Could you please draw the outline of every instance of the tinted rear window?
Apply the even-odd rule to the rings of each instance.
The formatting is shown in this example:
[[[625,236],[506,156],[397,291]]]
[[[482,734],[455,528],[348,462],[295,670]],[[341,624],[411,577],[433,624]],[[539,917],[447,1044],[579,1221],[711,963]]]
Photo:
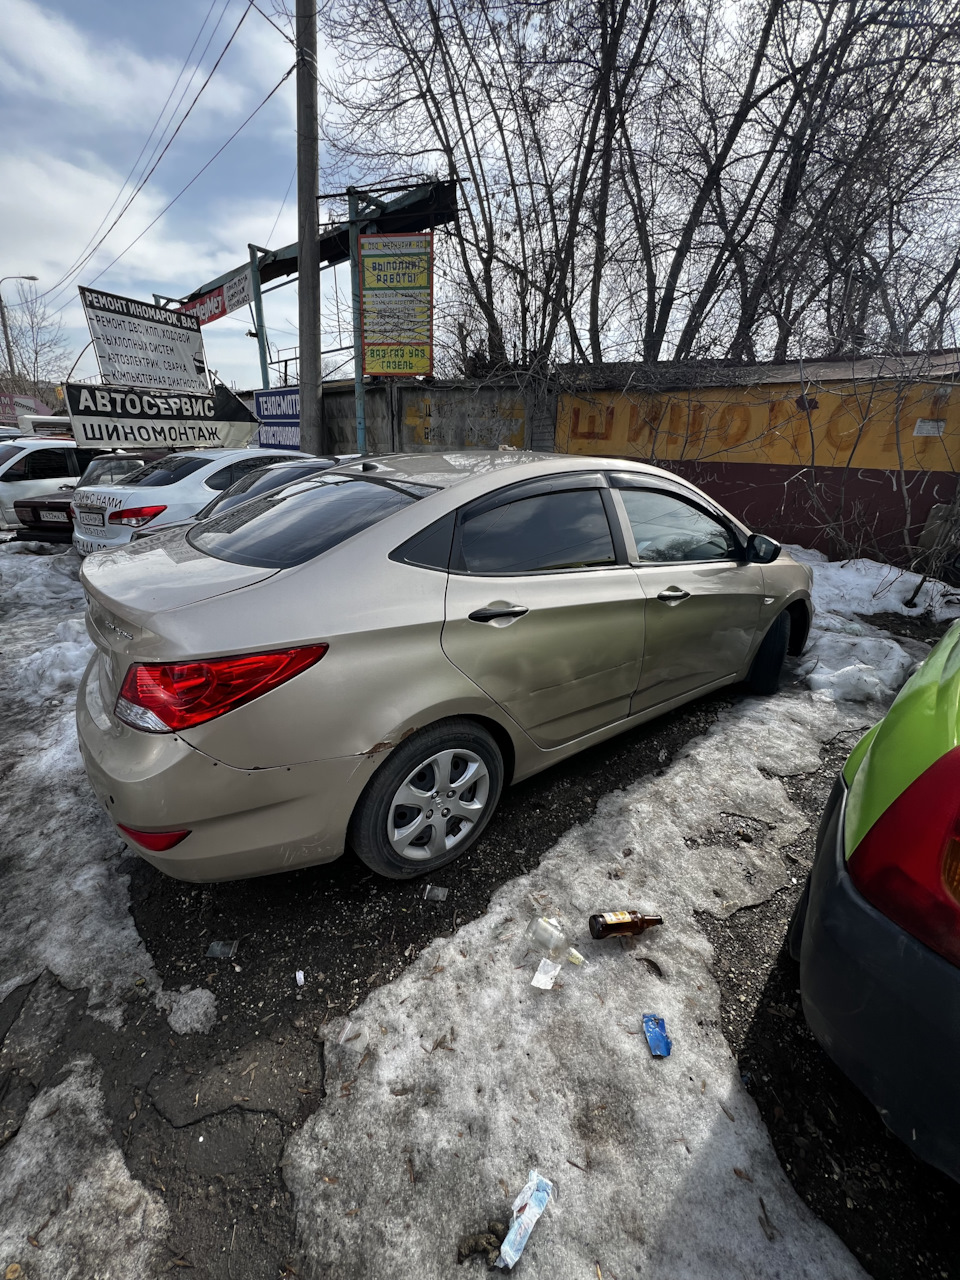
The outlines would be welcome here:
[[[402,483],[388,485],[363,479],[337,476],[296,487],[294,492],[285,489],[247,501],[230,511],[210,518],[189,532],[188,541],[197,549],[222,560],[258,567],[280,569],[302,564],[434,491],[431,487]]]
[[[2,465],[23,451],[19,445],[6,445],[0,444],[0,465]]]
[[[168,485],[179,482],[200,468],[206,466],[212,460],[207,458],[183,457],[171,456],[149,464],[131,476],[119,482],[131,486],[156,487]]]

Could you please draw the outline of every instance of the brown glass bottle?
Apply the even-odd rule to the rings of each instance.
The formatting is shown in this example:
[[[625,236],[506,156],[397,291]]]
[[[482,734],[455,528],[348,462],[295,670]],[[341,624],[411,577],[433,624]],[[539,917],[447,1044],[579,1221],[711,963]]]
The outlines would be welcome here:
[[[646,915],[633,911],[617,911],[591,915],[588,922],[591,935],[595,939],[603,939],[608,937],[641,934],[648,928],[662,924],[662,917],[654,915]]]

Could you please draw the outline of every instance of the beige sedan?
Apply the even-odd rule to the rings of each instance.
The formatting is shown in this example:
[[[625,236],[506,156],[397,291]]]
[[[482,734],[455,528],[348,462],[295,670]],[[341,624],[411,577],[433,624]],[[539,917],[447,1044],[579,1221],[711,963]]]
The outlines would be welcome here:
[[[526,453],[469,452],[384,457],[349,463],[200,523],[84,561],[88,630],[98,649],[83,678],[77,710],[80,745],[92,785],[125,840],[160,870],[185,880],[217,880],[257,875],[330,861],[349,847],[374,870],[393,879],[428,874],[470,848],[493,817],[503,787],[711,690],[743,679],[756,694],[775,691],[786,651],[801,652],[811,620],[810,573],[762,535],[752,533],[693,486],[659,469],[624,461]]]

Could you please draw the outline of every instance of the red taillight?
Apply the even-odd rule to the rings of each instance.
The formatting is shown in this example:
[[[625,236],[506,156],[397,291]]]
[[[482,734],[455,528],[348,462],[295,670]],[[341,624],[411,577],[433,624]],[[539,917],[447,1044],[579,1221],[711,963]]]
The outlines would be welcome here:
[[[276,651],[178,663],[156,664],[133,664],[127,672],[114,710],[118,718],[136,728],[151,732],[165,732],[182,730],[219,716],[268,692],[318,662],[327,651],[328,645],[320,644]]]
[[[155,505],[139,507],[125,508],[110,513],[108,517],[108,523],[134,527],[141,527],[166,510],[166,505]]]
[[[180,843],[190,834],[190,830],[185,830],[170,832],[143,832],[118,823],[118,828],[126,837],[142,847],[152,851],[159,852],[168,850]]]
[[[960,966],[960,748],[956,748],[941,757],[917,779],[882,814],[856,848],[847,865],[853,883],[869,902],[901,927],[955,965]]]

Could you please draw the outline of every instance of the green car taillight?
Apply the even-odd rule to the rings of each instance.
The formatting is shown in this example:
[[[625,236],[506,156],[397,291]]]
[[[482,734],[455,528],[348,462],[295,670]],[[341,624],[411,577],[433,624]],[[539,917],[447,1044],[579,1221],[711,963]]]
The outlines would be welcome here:
[[[960,746],[943,755],[908,786],[871,826],[848,859],[847,869],[858,890],[874,907],[954,965],[960,966]]]

